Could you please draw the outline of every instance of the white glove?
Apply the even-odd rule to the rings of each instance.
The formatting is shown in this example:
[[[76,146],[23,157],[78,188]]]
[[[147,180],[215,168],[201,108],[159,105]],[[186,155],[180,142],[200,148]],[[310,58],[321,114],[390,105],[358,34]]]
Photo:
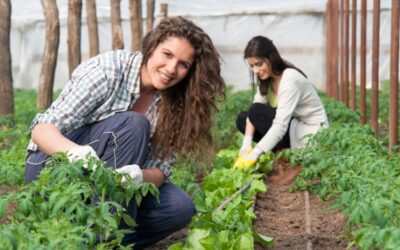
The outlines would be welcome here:
[[[243,139],[242,145],[239,151],[239,155],[241,156],[250,152],[248,151],[251,151],[252,147],[252,142],[253,136],[247,135],[245,135]]]
[[[136,187],[139,187],[143,180],[143,176],[142,171],[138,165],[134,164],[132,165],[127,165],[115,170],[117,172],[123,174],[128,174],[135,184]],[[123,184],[125,184],[127,181],[126,177],[124,176],[123,175],[121,182]]]
[[[264,152],[257,147],[255,147],[250,153],[244,156],[244,157],[246,160],[255,161],[260,157],[260,155],[264,153]]]
[[[92,147],[85,145],[87,146],[81,146],[79,145],[71,149],[67,152],[67,156],[68,160],[72,163],[76,163],[77,161],[82,160],[84,161],[83,167],[86,168],[88,167],[87,163],[89,157],[93,157],[97,159],[99,159],[95,151]],[[97,166],[95,165],[93,165],[93,171],[95,170]]]

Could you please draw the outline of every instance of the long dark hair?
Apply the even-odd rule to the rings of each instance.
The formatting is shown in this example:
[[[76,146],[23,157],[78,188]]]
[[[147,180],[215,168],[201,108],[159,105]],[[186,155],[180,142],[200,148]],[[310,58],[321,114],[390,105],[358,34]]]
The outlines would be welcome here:
[[[225,82],[221,75],[220,57],[209,36],[200,28],[191,21],[182,17],[164,18],[156,27],[144,37],[142,44],[143,64],[147,63],[149,58],[158,45],[170,37],[184,38],[188,40],[195,50],[195,59],[190,70],[184,79],[176,85],[161,92],[161,98],[158,107],[157,123],[152,140],[152,144],[157,154],[163,158],[168,156],[177,151],[184,158],[192,155],[207,158],[207,153],[211,153],[210,148],[212,144],[211,128],[212,126],[212,115],[217,109],[216,102],[225,98]]]
[[[269,38],[262,36],[254,36],[248,43],[245,49],[244,54],[244,59],[252,57],[260,58],[264,60],[267,59],[271,65],[271,69],[274,75],[281,75],[286,68],[292,68],[298,70],[303,76],[307,77],[301,70],[296,67],[291,63],[283,59],[280,55],[277,49],[273,43]],[[266,95],[269,89],[273,88],[273,81],[271,77],[264,80],[257,78],[258,83],[260,92],[262,95]],[[256,76],[255,78],[254,72],[250,70],[251,79],[254,84]]]

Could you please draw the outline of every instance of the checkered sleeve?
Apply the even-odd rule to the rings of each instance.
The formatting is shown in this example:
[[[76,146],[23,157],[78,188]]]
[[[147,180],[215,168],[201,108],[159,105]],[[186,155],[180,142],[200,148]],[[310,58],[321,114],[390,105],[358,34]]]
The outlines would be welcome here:
[[[165,179],[164,183],[165,182],[169,182],[169,178],[171,177],[172,173],[172,166],[175,164],[176,158],[174,155],[169,157],[165,160],[162,160],[154,155],[151,151],[149,155],[149,156],[145,163],[143,167],[143,169],[156,168],[158,168],[164,173]]]
[[[80,127],[85,124],[85,117],[93,111],[97,106],[101,104],[106,97],[109,88],[106,74],[102,68],[97,57],[94,57],[76,68],[72,74],[71,79],[64,88],[60,95],[46,111],[42,114],[37,114],[30,127],[32,129],[37,123],[48,123],[53,124],[60,129],[61,132],[65,132]]]

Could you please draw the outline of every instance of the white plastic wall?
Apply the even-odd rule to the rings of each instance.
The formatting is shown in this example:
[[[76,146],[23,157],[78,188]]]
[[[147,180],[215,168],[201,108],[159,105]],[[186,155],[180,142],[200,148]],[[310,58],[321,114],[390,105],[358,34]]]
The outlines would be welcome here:
[[[320,0],[246,0],[166,0],[160,1],[156,0],[156,15],[160,10],[160,3],[168,3],[168,16],[175,16],[180,15],[191,19],[206,31],[214,42],[222,58],[223,75],[227,83],[234,86],[236,90],[249,88],[250,81],[248,68],[243,59],[243,51],[247,41],[256,35],[263,35],[272,39],[283,57],[303,70],[319,89],[325,90],[325,46],[326,42],[325,29],[325,18],[326,0]],[[13,68],[14,88],[37,89],[38,85],[45,39],[45,27],[43,11],[39,0],[12,0],[12,20],[11,47]],[[63,87],[68,79],[67,46],[67,28],[66,24],[68,11],[67,0],[57,0],[60,15],[61,33],[58,60],[55,78],[55,90]],[[380,79],[388,79],[390,66],[390,0],[381,0],[380,63]],[[110,0],[97,0],[97,9],[101,51],[111,50],[112,38],[110,22]],[[130,50],[129,0],[121,0],[121,13],[123,24],[123,33],[125,48]],[[83,4],[82,15],[82,60],[86,60],[88,56],[88,42],[86,21],[85,0]],[[367,81],[370,82],[372,27],[372,4],[367,17],[368,29]],[[144,19],[146,15],[146,1],[142,0]]]

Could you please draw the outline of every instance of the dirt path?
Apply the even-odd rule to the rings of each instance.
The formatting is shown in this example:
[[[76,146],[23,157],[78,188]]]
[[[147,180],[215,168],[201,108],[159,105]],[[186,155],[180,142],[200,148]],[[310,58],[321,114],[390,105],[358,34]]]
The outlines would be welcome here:
[[[346,249],[349,240],[344,237],[346,219],[336,211],[328,211],[324,210],[329,205],[320,201],[318,197],[310,196],[311,234],[306,234],[306,222],[305,197],[304,192],[299,192],[293,193],[289,192],[290,186],[286,185],[285,186],[273,183],[269,183],[267,192],[262,194],[257,198],[256,209],[256,214],[257,218],[254,223],[256,230],[260,233],[274,238],[274,242],[273,246],[266,249],[279,250],[307,249],[307,243],[311,244],[313,249]],[[257,250],[265,248],[256,243],[255,248]]]
[[[290,183],[293,179],[292,172],[288,173],[285,172],[280,178],[268,177],[264,178],[268,187],[268,191],[257,196],[255,208],[257,218],[254,222],[255,229],[260,233],[274,238],[274,243],[272,247],[266,248],[255,242],[255,250],[265,249],[274,250],[284,250],[307,249],[336,250],[345,249],[350,240],[345,236],[346,232],[345,226],[346,220],[337,210],[326,211],[330,204],[322,201],[318,197],[311,195],[305,196],[305,192],[290,192]],[[187,228],[174,234],[153,246],[145,249],[150,250],[158,250],[167,249],[169,245],[185,240]],[[311,233],[306,234],[306,198],[309,198],[309,221]]]
[[[290,192],[291,185],[297,175],[301,170],[300,166],[292,169],[288,163],[280,159],[275,165],[269,177],[265,176],[265,181],[267,185],[267,192],[258,195],[255,209],[257,218],[254,222],[254,226],[258,232],[274,238],[274,242],[273,246],[267,249],[275,250],[314,249],[345,249],[350,240],[346,236],[346,218],[340,214],[338,210],[327,210],[331,203],[321,201],[318,197],[311,195],[307,192]],[[255,248],[257,250],[266,248],[256,243]]]

